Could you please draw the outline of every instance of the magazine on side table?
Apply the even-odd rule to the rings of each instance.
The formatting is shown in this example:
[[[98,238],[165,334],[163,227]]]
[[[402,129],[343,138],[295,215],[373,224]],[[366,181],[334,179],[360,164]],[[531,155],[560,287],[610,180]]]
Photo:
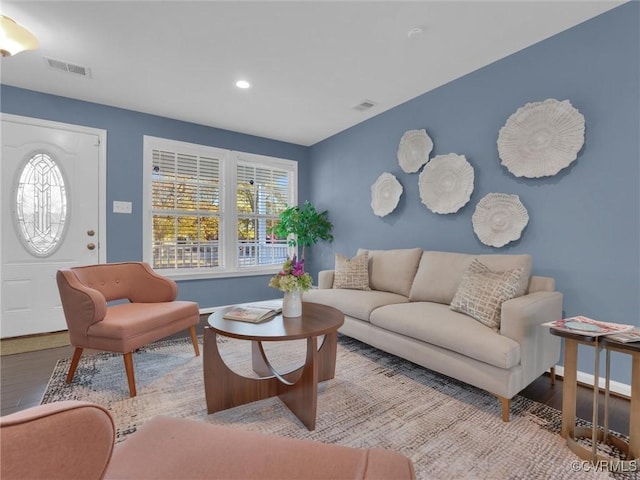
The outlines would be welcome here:
[[[597,336],[619,334],[633,330],[635,326],[631,325],[614,323],[595,320],[584,316],[576,316],[567,318],[541,324],[565,332],[589,336]]]
[[[618,333],[608,336],[612,339],[622,343],[640,342],[640,329],[636,328],[635,329],[620,333]]]

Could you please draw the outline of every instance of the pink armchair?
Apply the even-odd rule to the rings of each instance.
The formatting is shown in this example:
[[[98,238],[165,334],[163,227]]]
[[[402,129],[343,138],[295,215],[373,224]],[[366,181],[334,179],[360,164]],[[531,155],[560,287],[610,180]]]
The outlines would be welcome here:
[[[109,412],[101,406],[85,402],[67,401],[43,405],[0,418],[0,479],[5,480],[46,479],[85,480],[116,479],[155,480],[276,479],[280,480],[315,479],[410,480],[415,478],[412,461],[400,453],[376,448],[355,448],[265,434],[190,420],[155,416],[114,448],[114,425]]]
[[[196,356],[200,355],[195,327],[199,321],[199,311],[197,302],[176,301],[177,287],[174,281],[155,273],[148,264],[140,262],[127,262],[58,269],[57,282],[71,342],[75,349],[66,381],[71,383],[84,348],[109,351],[123,354],[126,373],[131,397],[136,396],[136,388],[132,352],[146,345],[188,328]],[[125,299],[129,302],[109,304],[108,302]]]
[[[38,406],[9,415],[0,418],[0,476],[3,480],[44,479],[99,479],[103,478],[111,459],[115,437],[114,423],[109,413],[101,406],[85,402],[65,401]]]

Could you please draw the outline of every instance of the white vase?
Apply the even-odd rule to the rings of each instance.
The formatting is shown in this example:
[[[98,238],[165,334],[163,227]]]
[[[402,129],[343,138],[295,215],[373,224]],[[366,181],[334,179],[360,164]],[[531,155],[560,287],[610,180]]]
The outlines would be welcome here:
[[[298,317],[302,315],[302,296],[300,290],[295,290],[292,292],[285,292],[284,296],[283,305],[282,315],[285,317]]]

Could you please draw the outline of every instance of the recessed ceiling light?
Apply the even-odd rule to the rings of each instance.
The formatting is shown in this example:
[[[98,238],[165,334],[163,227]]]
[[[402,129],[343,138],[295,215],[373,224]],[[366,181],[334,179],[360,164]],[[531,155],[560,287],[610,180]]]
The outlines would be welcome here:
[[[422,28],[418,26],[417,27],[411,28],[407,33],[407,35],[409,38],[421,35],[423,32],[423,28]]]
[[[251,87],[251,83],[245,80],[239,80],[235,83],[236,87],[237,87],[241,89],[247,89]]]

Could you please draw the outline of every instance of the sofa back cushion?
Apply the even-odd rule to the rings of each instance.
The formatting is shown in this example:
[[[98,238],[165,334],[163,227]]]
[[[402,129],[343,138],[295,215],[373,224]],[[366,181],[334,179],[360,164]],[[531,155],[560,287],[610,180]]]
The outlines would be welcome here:
[[[384,291],[403,295],[408,297],[414,280],[423,251],[420,247],[411,249],[375,250],[368,250],[369,260],[369,285],[372,290]],[[365,249],[359,249],[358,254],[362,253]]]
[[[522,268],[522,272],[515,297],[524,295],[527,291],[532,265],[532,255],[505,255],[497,254],[475,255],[449,252],[425,251],[422,256],[410,293],[410,301],[429,301],[444,304],[450,304],[467,269],[473,260],[477,259],[493,271],[504,271]]]

